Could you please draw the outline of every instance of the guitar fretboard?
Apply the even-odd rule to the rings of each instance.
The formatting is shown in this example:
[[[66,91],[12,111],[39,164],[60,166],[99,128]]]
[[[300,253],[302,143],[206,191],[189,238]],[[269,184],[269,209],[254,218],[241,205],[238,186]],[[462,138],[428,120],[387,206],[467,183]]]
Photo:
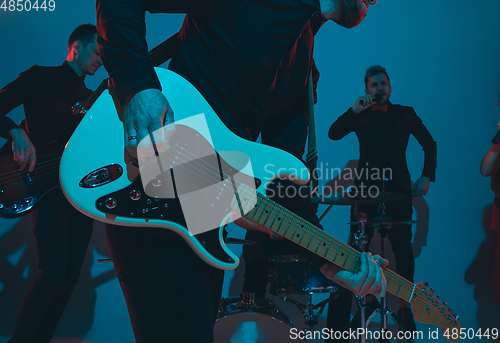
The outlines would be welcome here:
[[[292,241],[306,249],[343,268],[348,271],[355,273],[359,272],[361,253],[357,250],[337,239],[320,228],[257,192],[249,186],[240,185],[238,189],[238,199],[234,198],[232,204],[233,209],[239,211],[243,217],[261,225],[270,230]],[[387,281],[387,291],[410,303],[415,290],[415,284],[402,277],[391,270],[385,269],[384,274]]]

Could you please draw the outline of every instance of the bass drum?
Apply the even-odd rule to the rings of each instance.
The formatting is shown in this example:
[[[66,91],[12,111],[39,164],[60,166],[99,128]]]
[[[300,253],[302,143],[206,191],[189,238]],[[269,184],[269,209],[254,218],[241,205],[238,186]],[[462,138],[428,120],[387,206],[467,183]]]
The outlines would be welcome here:
[[[273,304],[267,301],[259,300],[244,301],[239,297],[232,297],[234,298],[222,299],[219,311],[214,328],[214,343],[280,343],[284,342],[305,343],[305,340],[295,339],[291,340],[291,330],[294,326],[284,313]]]

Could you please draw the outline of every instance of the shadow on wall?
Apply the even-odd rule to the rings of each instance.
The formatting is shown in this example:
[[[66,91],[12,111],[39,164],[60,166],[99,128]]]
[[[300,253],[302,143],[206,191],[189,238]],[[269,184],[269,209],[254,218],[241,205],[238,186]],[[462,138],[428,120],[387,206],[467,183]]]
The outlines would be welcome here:
[[[0,319],[0,336],[10,337],[22,300],[37,272],[37,265],[38,261],[35,242],[33,237],[31,216],[27,215],[21,219],[15,227],[0,238],[0,304],[2,321]],[[109,256],[103,224],[98,222],[94,222],[94,229],[81,272],[80,279],[61,319],[53,339],[62,339],[66,342],[81,342],[93,325],[96,300],[96,287],[116,276],[112,269],[98,275],[93,275],[92,271],[94,250],[99,255]]]
[[[488,282],[488,271],[490,256],[495,236],[495,232],[489,230],[492,214],[493,205],[489,205],[483,213],[483,225],[486,235],[486,239],[481,245],[476,257],[467,270],[465,276],[465,280],[467,284],[472,284],[476,285],[474,292],[474,297],[478,304],[478,308],[476,320],[483,333],[488,327],[491,334],[491,329],[495,328],[499,329],[500,317],[500,305],[496,300],[494,293]],[[495,340],[489,339],[493,342],[500,342],[500,337]]]

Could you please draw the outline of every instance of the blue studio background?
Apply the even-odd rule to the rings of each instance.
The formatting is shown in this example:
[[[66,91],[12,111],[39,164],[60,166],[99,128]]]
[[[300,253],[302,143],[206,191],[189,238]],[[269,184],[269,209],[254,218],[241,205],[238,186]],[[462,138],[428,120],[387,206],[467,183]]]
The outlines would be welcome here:
[[[367,18],[360,26],[349,30],[330,22],[324,25],[316,37],[315,59],[321,74],[316,109],[319,162],[325,169],[342,168],[358,157],[358,144],[354,133],[339,142],[328,140],[327,131],[332,122],[364,94],[363,76],[366,68],[374,63],[385,66],[391,79],[393,103],[413,106],[437,142],[438,148],[438,164],[436,182],[431,184],[428,195],[414,200],[414,219],[421,221],[414,229],[414,247],[416,258],[416,281],[428,281],[461,318],[463,328],[500,328],[500,309],[486,280],[491,235],[487,231],[493,195],[489,188],[489,179],[479,175],[479,165],[482,157],[489,148],[499,120],[500,61],[500,1],[475,0],[440,1],[430,0],[419,1],[381,0],[376,6],[370,7]],[[62,64],[67,54],[67,38],[74,28],[82,23],[95,23],[95,0],[69,1],[56,0],[55,11],[12,12],[0,10],[0,88],[10,82],[21,72],[35,64],[51,66]],[[102,223],[96,223],[81,279],[57,330],[55,340],[62,342],[130,342],[134,340],[123,297],[110,263],[97,264],[97,259],[108,256]],[[22,299],[36,271],[36,253],[31,228],[31,218],[27,216],[19,220],[0,219],[0,343],[8,341]],[[151,48],[177,31],[183,19],[183,15],[147,15],[148,42]],[[347,239],[349,209],[346,205],[333,208],[322,222],[328,232],[342,239]],[[413,182],[420,177],[423,161],[423,152],[413,137],[406,152]],[[239,294],[243,274],[240,266],[236,271],[227,272],[223,297]],[[102,67],[95,76],[85,79],[89,88],[95,89],[107,74]],[[9,114],[16,122],[23,118],[22,107]],[[429,326],[417,323],[417,328],[423,331],[426,343]],[[233,228],[232,236],[243,237],[243,229]],[[320,185],[326,184],[334,175],[327,175]],[[302,329],[299,312],[295,325]],[[172,280],[181,286],[183,280]],[[320,213],[327,208],[321,204]]]

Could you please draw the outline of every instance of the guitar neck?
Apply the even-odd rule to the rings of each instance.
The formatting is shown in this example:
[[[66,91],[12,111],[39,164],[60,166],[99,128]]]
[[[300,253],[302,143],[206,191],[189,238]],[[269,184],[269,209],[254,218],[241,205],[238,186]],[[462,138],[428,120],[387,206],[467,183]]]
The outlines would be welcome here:
[[[361,253],[357,250],[339,240],[313,224],[245,185],[241,185],[238,191],[238,199],[234,199],[232,207],[240,212],[244,218],[259,224],[275,233],[288,239],[317,255],[353,273],[359,272]],[[407,280],[389,269],[383,271],[387,281],[387,291],[406,301],[411,302],[415,289],[415,284]]]

